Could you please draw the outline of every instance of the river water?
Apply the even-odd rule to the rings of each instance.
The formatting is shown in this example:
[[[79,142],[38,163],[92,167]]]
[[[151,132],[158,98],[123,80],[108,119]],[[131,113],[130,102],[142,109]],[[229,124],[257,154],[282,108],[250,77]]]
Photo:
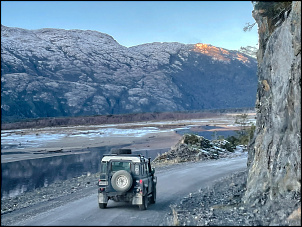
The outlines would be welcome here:
[[[177,133],[181,135],[188,134],[195,134],[203,137],[209,140],[217,139],[220,137],[227,138],[227,137],[236,135],[236,131],[232,130],[225,130],[221,131],[219,130],[223,128],[222,127],[214,126],[201,126],[196,129],[198,130],[192,130],[192,128],[190,127],[182,129],[178,129],[177,132]]]

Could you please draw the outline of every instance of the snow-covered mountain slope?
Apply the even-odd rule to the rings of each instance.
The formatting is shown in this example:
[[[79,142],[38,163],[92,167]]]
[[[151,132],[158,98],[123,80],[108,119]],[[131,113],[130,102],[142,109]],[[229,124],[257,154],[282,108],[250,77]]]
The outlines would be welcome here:
[[[1,101],[2,121],[27,118],[90,115],[149,112],[155,112],[197,110],[219,108],[255,107],[257,79],[256,73],[257,69],[256,59],[238,52],[203,44],[159,43],[149,43],[128,48],[121,45],[109,35],[95,31],[83,30],[46,29],[32,30],[8,27],[1,25]]]

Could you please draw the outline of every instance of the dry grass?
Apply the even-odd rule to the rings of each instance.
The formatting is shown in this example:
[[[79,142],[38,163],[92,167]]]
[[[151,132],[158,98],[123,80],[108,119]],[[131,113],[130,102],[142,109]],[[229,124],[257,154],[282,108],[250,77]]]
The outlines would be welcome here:
[[[173,222],[173,226],[179,226],[180,224],[178,218],[177,212],[174,206],[170,206],[170,207],[172,210],[173,217],[172,224]]]
[[[301,225],[301,205],[298,209],[294,210],[291,214],[287,219],[291,224],[289,225],[294,225],[294,227],[297,223],[298,226]]]

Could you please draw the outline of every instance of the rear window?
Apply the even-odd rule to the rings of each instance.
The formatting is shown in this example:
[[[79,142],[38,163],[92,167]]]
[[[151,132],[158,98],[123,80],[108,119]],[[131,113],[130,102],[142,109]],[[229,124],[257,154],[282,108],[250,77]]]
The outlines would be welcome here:
[[[130,164],[132,163],[126,162],[112,162],[111,166],[111,170],[113,171],[117,171],[122,170],[130,171]]]

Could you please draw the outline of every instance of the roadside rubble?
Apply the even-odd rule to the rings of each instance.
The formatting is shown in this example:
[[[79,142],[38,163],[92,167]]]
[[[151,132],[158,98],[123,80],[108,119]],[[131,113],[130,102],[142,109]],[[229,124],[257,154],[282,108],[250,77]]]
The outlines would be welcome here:
[[[284,198],[283,200],[265,203],[261,196],[257,205],[252,205],[244,204],[242,201],[246,188],[247,171],[242,171],[233,174],[230,176],[217,180],[212,187],[203,188],[196,192],[191,193],[182,199],[179,203],[171,205],[171,212],[165,216],[166,226],[301,226],[301,195],[297,193],[292,199]]]

